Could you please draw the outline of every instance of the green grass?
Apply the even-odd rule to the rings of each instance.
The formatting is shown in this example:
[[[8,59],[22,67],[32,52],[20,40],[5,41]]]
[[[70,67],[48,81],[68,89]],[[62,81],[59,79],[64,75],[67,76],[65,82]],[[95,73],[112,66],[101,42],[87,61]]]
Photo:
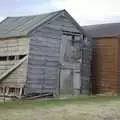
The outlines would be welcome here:
[[[74,97],[70,97],[70,96],[66,98],[63,97],[61,98],[47,99],[37,100],[24,100],[8,101],[3,104],[3,102],[0,102],[0,120],[120,120],[120,97],[118,96],[103,96],[105,97],[99,96],[88,96]]]
[[[48,107],[52,107],[63,106],[67,104],[83,104],[98,103],[102,103],[108,101],[113,101],[120,100],[120,97],[118,96],[83,96],[79,97],[70,97],[63,99],[57,98],[49,99],[33,100],[22,100],[10,101],[6,101],[4,105],[2,101],[0,104],[0,109],[14,109],[18,108],[18,109],[22,108],[20,109],[26,108],[24,109],[30,108],[43,107],[41,108]]]

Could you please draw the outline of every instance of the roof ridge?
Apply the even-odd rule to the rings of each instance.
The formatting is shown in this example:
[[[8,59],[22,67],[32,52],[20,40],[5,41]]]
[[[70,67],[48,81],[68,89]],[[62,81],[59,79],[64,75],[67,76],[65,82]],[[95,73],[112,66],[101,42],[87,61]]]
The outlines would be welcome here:
[[[7,17],[1,21],[0,24],[1,24],[10,17]]]
[[[60,12],[65,10],[66,9],[61,9],[63,10],[60,10],[48,12],[36,14],[27,15],[19,16],[9,16],[6,18],[13,18],[26,17],[33,17],[31,16],[35,17],[33,16],[45,15],[55,13]]]

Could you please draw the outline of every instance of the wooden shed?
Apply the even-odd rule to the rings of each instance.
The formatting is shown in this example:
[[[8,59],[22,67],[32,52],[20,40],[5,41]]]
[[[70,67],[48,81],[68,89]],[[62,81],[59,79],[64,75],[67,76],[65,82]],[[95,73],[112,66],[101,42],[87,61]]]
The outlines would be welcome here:
[[[91,76],[92,83],[92,87],[93,93],[97,94],[100,93],[104,93],[108,92],[113,93],[119,93],[120,91],[120,35],[119,37],[120,29],[120,23],[107,23],[109,24],[91,25],[87,26],[83,26],[83,29],[86,31],[92,36],[93,40],[93,54],[92,63],[92,67],[91,72],[92,70],[92,78]]]
[[[59,11],[38,15],[31,16],[13,17],[8,17],[0,23],[0,95],[2,95],[4,91],[6,95],[11,95],[20,96],[24,94],[33,93],[42,93],[49,92],[55,94],[53,95],[58,95],[63,93],[78,94],[76,95],[84,94],[88,94],[89,92],[90,69],[91,53],[91,39],[70,15],[64,10]]]

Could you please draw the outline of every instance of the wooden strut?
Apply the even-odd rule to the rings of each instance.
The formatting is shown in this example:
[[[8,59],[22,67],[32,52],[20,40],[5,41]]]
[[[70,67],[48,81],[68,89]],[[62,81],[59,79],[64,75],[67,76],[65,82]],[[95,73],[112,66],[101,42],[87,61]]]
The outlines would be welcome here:
[[[29,56],[26,56],[16,64],[9,69],[0,76],[0,82],[13,71],[21,65],[28,57]]]

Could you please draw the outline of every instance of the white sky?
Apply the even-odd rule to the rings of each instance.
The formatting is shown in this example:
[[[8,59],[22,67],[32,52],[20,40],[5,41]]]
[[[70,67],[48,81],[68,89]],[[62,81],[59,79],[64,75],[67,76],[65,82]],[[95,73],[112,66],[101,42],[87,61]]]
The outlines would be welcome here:
[[[4,17],[0,17],[0,21],[4,20]]]
[[[96,24],[100,23],[115,22],[120,22],[120,0],[52,0],[52,2],[53,6],[54,6],[59,9],[65,9],[63,8],[67,9],[68,12],[71,13],[72,16],[79,21],[79,23],[83,25],[86,24]]]
[[[38,14],[46,12],[49,12],[62,9],[66,9],[79,23],[80,25],[97,24],[112,22],[120,22],[120,0],[33,0],[0,0],[0,20],[2,20],[7,16],[14,16],[23,15],[34,14]]]

